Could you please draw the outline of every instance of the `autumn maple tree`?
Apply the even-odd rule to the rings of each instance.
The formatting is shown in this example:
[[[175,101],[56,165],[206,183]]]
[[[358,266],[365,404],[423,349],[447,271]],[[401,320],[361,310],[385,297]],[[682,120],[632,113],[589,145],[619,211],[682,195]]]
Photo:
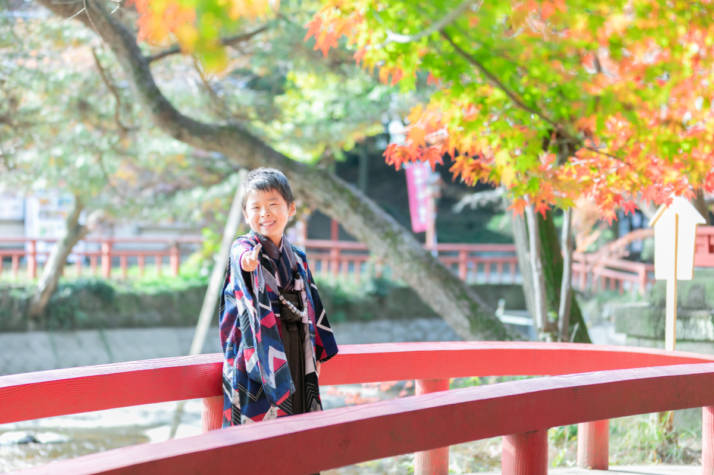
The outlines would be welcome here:
[[[308,34],[325,54],[344,36],[355,51],[355,59],[367,68],[376,69],[380,78],[410,89],[423,80],[436,85],[429,103],[415,107],[409,115],[406,143],[390,145],[385,153],[386,161],[398,167],[410,161],[426,160],[434,164],[449,156],[453,175],[471,184],[482,181],[506,187],[512,199],[512,207],[520,211],[530,202],[541,212],[551,206],[570,207],[578,197],[589,196],[598,204],[605,218],[613,219],[616,208],[634,209],[636,201],[664,202],[674,195],[691,196],[695,189],[714,190],[712,103],[714,64],[714,39],[713,6],[710,2],[640,1],[573,1],[437,2],[426,5],[408,1],[326,0],[310,25]]]
[[[224,71],[228,65],[228,57],[225,44],[224,32],[237,30],[248,21],[274,16],[279,6],[279,0],[245,0],[223,1],[181,0],[162,1],[140,0],[130,0],[139,13],[137,25],[139,32],[138,39],[155,45],[170,44],[176,39],[184,52],[198,56],[208,71]]]
[[[714,24],[710,20],[714,7],[710,2],[682,2],[658,0],[596,1],[537,0],[494,2],[430,2],[354,0],[325,0],[309,25],[307,35],[326,56],[344,37],[357,62],[376,73],[381,80],[408,90],[425,81],[435,88],[428,103],[416,106],[408,116],[407,141],[387,148],[385,159],[396,167],[420,159],[435,164],[450,156],[453,175],[471,184],[481,181],[504,186],[511,196],[513,209],[521,210],[530,202],[540,211],[552,205],[569,208],[579,196],[592,196],[606,218],[613,218],[616,208],[633,209],[637,200],[664,202],[673,194],[688,196],[696,189],[714,191],[712,113]],[[242,21],[275,13],[279,2],[262,0],[223,2],[133,0],[140,14],[139,37],[159,42],[175,37],[184,49],[195,54],[211,67],[221,68],[223,53],[219,33]]]
[[[345,37],[358,63],[377,72],[379,78],[409,90],[425,82],[435,89],[428,102],[413,109],[407,118],[407,135],[404,143],[390,145],[385,152],[386,161],[398,168],[409,161],[427,161],[434,165],[449,157],[452,174],[467,183],[485,182],[506,188],[514,211],[527,210],[531,254],[540,246],[534,210],[546,215],[552,207],[571,209],[578,198],[587,197],[595,202],[604,218],[612,221],[618,208],[631,213],[638,203],[666,203],[674,194],[691,198],[696,190],[714,191],[712,115],[714,29],[711,3],[647,0],[617,1],[541,0],[493,2],[476,1],[417,3],[408,1],[326,0],[310,24],[308,35],[325,54]],[[540,262],[536,255],[532,269],[536,282],[537,314],[541,330],[548,327]],[[560,338],[567,338],[567,322],[563,328],[561,319]],[[562,318],[568,305],[561,299],[559,313]],[[567,258],[563,272],[566,276],[570,267]],[[567,227],[563,241],[568,243]]]

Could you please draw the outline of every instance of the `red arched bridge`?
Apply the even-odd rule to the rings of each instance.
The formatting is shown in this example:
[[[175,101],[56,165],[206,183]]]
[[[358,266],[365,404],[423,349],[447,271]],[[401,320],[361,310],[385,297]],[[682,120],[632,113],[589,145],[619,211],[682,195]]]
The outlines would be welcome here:
[[[324,366],[320,383],[330,385],[415,379],[418,395],[219,430],[222,405],[220,377],[222,355],[215,354],[120,363],[4,376],[0,377],[0,423],[165,401],[204,398],[204,433],[193,437],[117,449],[33,468],[22,473],[182,474],[197,473],[307,473],[415,451],[417,474],[448,474],[448,445],[503,435],[502,469],[505,474],[543,474],[547,472],[547,428],[579,423],[578,462],[581,467],[608,469],[608,418],[703,406],[702,461],[703,473],[714,474],[714,356],[636,348],[572,344],[509,342],[454,342],[344,345],[340,354]],[[449,378],[491,375],[547,375],[551,376],[447,391]],[[317,458],[294,448],[307,446],[319,449]]]

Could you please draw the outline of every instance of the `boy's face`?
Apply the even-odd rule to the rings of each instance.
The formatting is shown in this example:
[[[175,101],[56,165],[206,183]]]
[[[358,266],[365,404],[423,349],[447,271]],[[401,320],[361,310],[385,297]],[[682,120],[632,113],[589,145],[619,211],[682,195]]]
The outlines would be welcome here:
[[[274,189],[265,191],[259,190],[253,190],[248,193],[246,197],[244,213],[246,222],[254,232],[264,235],[277,245],[279,245],[285,228],[290,217],[294,216],[296,208],[294,203],[288,204],[279,192]]]

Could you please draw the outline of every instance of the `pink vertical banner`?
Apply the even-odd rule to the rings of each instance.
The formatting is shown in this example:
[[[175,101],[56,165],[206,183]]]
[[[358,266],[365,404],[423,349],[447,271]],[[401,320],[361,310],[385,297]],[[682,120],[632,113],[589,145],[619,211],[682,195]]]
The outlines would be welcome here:
[[[426,231],[432,218],[429,203],[430,198],[428,184],[430,175],[432,172],[430,164],[426,162],[413,162],[405,165],[409,205],[412,229],[415,232],[422,232]]]

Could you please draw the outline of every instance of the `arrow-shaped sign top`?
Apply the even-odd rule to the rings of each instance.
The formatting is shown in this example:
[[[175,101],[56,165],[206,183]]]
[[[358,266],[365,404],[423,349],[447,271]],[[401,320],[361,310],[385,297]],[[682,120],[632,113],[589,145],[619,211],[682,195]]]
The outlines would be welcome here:
[[[655,252],[654,260],[655,266],[655,279],[670,280],[691,280],[693,276],[694,258],[694,245],[696,234],[696,226],[707,222],[689,201],[681,197],[674,197],[671,205],[661,205],[649,224],[654,228]]]

